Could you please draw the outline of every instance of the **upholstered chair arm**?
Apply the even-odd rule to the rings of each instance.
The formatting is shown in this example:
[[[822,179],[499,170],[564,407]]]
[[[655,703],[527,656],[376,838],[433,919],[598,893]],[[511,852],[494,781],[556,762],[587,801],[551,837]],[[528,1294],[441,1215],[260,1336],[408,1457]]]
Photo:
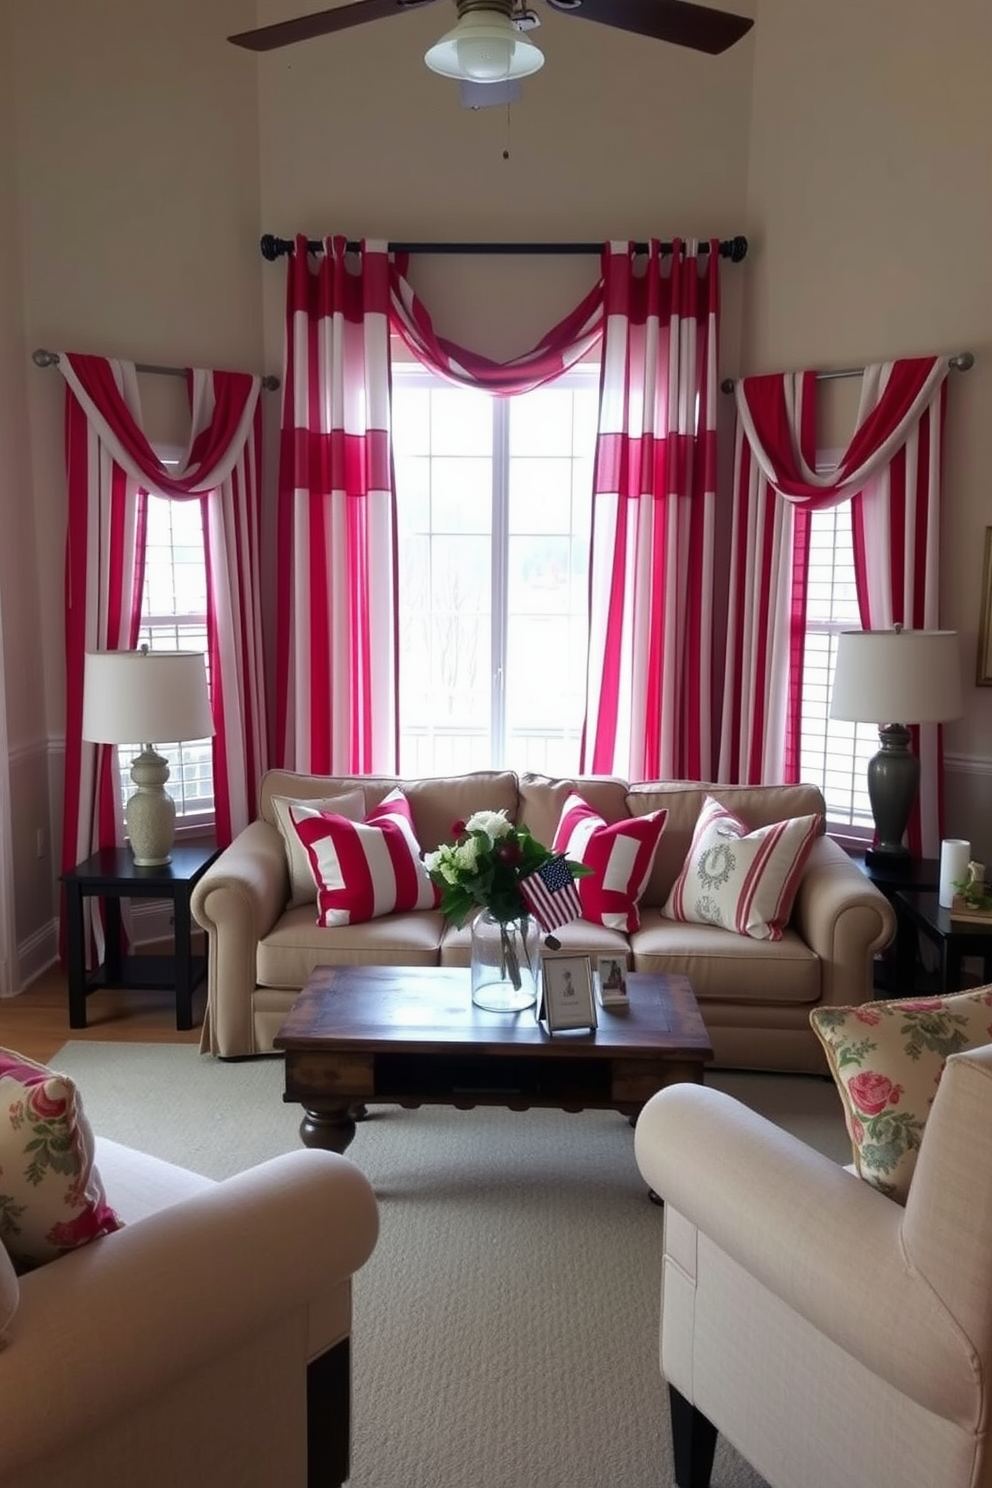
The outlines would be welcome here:
[[[658,1093],[645,1106],[636,1125],[635,1152],[642,1175],[666,1203],[666,1260],[704,1272],[703,1253],[709,1244],[728,1256],[765,1288],[851,1355],[926,1408],[948,1419],[965,1419],[976,1398],[973,1352],[950,1312],[913,1265],[902,1242],[903,1209],[868,1184],[723,1093],[701,1086],[677,1085]]]
[[[263,1164],[74,1251],[22,1278],[20,1305],[10,1326],[8,1347],[0,1354],[0,1378],[36,1381],[36,1389],[16,1389],[16,1410],[4,1409],[0,1443],[0,1483],[12,1483],[43,1452],[52,1457],[136,1412],[195,1372],[236,1353],[295,1313],[300,1373],[328,1340],[312,1338],[313,1321],[326,1314],[328,1296],[344,1286],[370,1255],[378,1234],[377,1204],[370,1184],[355,1166],[333,1153],[301,1150]],[[245,1401],[245,1430],[250,1431],[265,1403]],[[9,1408],[15,1393],[0,1388]]]
[[[838,844],[826,836],[815,841],[793,906],[792,925],[821,961],[821,1005],[851,1005],[873,997],[873,957],[891,942],[897,923],[892,905]]]
[[[255,1047],[252,1025],[252,997],[256,984],[258,941],[271,929],[285,908],[291,890],[285,849],[277,828],[261,819],[249,824],[218,857],[195,886],[190,901],[194,918],[207,933],[208,945],[207,1015],[205,1029],[213,1054],[227,1048],[248,1049]]]

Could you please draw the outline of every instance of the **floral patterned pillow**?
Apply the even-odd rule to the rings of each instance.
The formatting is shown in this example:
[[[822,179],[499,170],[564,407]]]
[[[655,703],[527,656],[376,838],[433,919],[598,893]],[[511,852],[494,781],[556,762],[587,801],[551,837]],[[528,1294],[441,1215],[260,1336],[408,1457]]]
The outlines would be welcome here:
[[[905,1204],[925,1126],[947,1056],[992,1042],[992,984],[963,993],[898,1001],[876,1001],[845,1008],[823,1007],[812,1010],[809,1019],[825,1050],[842,1101],[856,1169],[862,1178],[896,1201]]]
[[[121,1226],[121,1221],[108,1204],[94,1161],[94,1138],[74,1082],[12,1051],[0,1048],[0,1238],[18,1274],[24,1273]]]

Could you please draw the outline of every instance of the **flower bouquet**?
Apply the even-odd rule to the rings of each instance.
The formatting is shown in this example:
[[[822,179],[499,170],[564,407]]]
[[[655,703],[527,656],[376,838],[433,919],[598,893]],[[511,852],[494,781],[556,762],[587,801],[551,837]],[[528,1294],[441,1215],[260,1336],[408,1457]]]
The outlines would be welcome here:
[[[536,839],[526,826],[512,824],[504,811],[477,811],[466,821],[456,821],[451,829],[455,840],[425,855],[424,862],[432,880],[441,890],[440,909],[455,925],[461,926],[474,908],[481,907],[499,926],[501,974],[519,991],[521,986],[520,939],[516,926],[521,925],[525,942],[529,916],[533,913],[547,931],[582,914],[573,880],[592,871],[555,854]]]

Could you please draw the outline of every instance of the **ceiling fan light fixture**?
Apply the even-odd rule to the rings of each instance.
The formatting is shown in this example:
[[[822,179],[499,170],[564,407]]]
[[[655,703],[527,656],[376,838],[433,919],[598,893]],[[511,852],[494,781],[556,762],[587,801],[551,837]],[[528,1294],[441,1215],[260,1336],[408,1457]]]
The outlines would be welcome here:
[[[461,16],[455,26],[427,51],[424,59],[427,66],[440,75],[466,81],[491,82],[528,76],[539,70],[544,64],[544,55],[538,47],[516,28],[511,20],[502,10],[475,9]]]

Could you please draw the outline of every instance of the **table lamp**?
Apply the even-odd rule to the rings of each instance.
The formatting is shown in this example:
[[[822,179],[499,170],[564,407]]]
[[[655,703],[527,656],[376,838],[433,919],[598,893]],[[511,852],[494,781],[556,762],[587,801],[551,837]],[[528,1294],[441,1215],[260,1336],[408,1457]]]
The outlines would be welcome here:
[[[204,654],[197,652],[151,652],[145,645],[138,651],[90,652],[85,657],[82,737],[90,742],[144,746],[131,763],[131,778],[136,788],[125,806],[125,825],[137,866],[168,865],[175,832],[175,804],[164,788],[170,774],[168,761],[147,740],[199,740],[215,734],[208,695]]]
[[[868,790],[878,841],[865,855],[868,865],[897,871],[909,868],[913,857],[902,841],[919,788],[920,761],[910,750],[909,724],[937,723],[960,717],[963,711],[959,636],[954,631],[905,630],[898,626],[888,631],[847,631],[840,633],[830,708],[830,718],[878,724],[880,750],[869,762],[867,774]]]

